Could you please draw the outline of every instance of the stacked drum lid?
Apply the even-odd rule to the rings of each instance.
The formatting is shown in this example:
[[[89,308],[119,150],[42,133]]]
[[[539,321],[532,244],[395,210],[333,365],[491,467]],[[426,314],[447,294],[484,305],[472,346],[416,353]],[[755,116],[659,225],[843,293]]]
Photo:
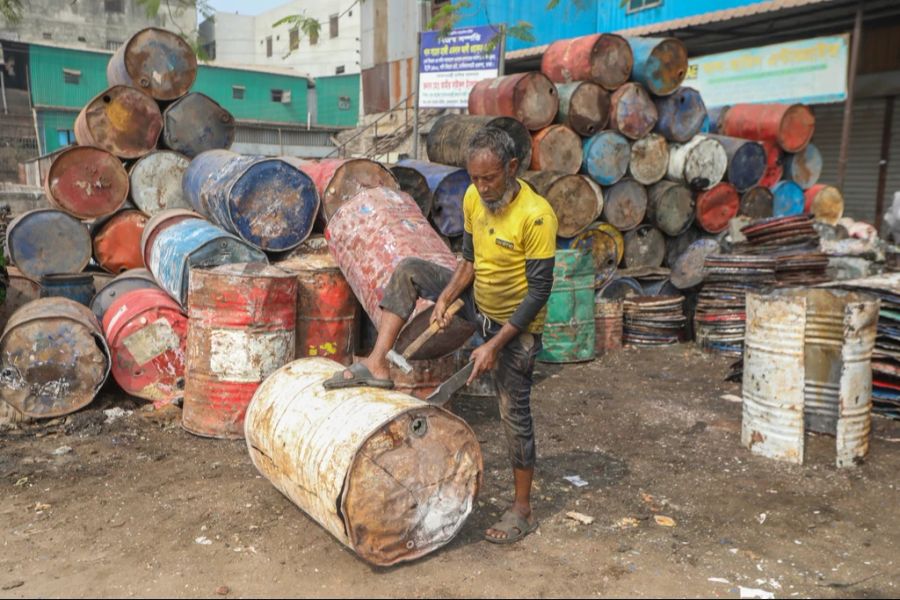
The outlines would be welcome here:
[[[776,273],[778,286],[783,287],[821,283],[828,280],[827,272],[828,258],[818,250],[819,235],[814,228],[812,218],[806,214],[794,217],[787,217],[767,219],[743,228],[742,232],[747,238],[747,243],[740,246],[750,254],[768,254],[776,258]]]
[[[623,342],[629,346],[659,346],[677,344],[681,339],[686,319],[683,313],[684,296],[638,296],[624,299],[624,311]]]

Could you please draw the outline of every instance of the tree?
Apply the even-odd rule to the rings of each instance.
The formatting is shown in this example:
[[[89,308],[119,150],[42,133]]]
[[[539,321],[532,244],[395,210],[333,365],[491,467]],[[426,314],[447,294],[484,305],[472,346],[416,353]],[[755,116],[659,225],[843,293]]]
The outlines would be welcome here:
[[[138,5],[142,5],[148,18],[155,18],[163,9],[168,15],[171,26],[178,30],[177,33],[189,44],[199,60],[206,61],[210,59],[200,42],[198,30],[186,31],[181,28],[176,17],[180,17],[187,11],[198,11],[203,18],[213,18],[214,12],[207,0],[136,0]]]
[[[0,0],[0,15],[6,23],[13,25],[19,23],[22,18],[24,9],[22,0]]]

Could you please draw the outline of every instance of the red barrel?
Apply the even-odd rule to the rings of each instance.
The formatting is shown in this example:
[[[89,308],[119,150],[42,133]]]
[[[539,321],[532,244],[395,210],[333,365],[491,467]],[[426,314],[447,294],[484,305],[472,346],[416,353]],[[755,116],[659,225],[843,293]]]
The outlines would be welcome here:
[[[634,140],[642,138],[649,134],[657,124],[658,116],[657,107],[644,87],[637,83],[630,82],[617,89],[611,96],[609,127]]]
[[[348,365],[352,362],[355,344],[358,337],[360,309],[359,303],[337,264],[329,253],[323,237],[319,243],[307,241],[299,252],[278,263],[277,267],[295,274],[298,282],[298,296],[296,322],[295,357],[323,356]]]
[[[531,170],[540,171],[551,171],[568,174],[577,174],[581,168],[583,154],[581,138],[571,129],[563,125],[552,125],[533,134],[533,142]]]
[[[759,181],[757,185],[765,187],[771,187],[781,180],[783,175],[783,152],[777,143],[769,141],[763,141],[762,144],[766,152],[767,163],[763,176]]]
[[[44,187],[49,202],[54,206],[80,219],[92,219],[108,215],[121,208],[128,196],[129,188],[129,177],[120,160],[108,152],[99,148],[75,146],[64,150],[55,157],[48,171]]]
[[[726,229],[730,220],[737,215],[740,204],[740,196],[734,186],[728,183],[722,182],[708,190],[698,194],[696,200],[696,223],[709,233],[718,233]]]
[[[125,86],[113,86],[98,95],[85,106],[76,118],[74,130],[78,145],[99,147],[122,159],[134,159],[142,157],[155,149],[163,126],[162,115],[156,102],[153,98],[137,89]]]
[[[563,83],[575,81],[592,81],[601,85],[608,90],[614,90],[626,82],[631,74],[634,59],[631,48],[627,41],[619,35],[604,33],[599,33],[571,39],[559,40],[550,45],[542,57],[541,70],[554,83]]]
[[[368,315],[377,326],[382,312],[379,305],[391,277],[398,264],[406,258],[415,257],[429,261],[455,271],[457,260],[423,215],[411,197],[404,193],[385,188],[373,188],[362,192],[341,208],[328,223],[325,234],[331,251],[351,287]],[[473,332],[473,326],[457,316],[448,327],[430,339],[412,358],[419,359],[439,358],[459,348]],[[432,302],[420,299],[413,315],[402,331],[394,348],[400,352],[428,326]]]
[[[121,388],[129,394],[151,401],[169,401],[181,396],[184,388],[185,352],[188,321],[180,306],[159,288],[144,288],[128,292],[117,299],[104,314],[103,328],[112,356],[112,375]]]
[[[814,215],[817,220],[833,225],[835,225],[843,215],[844,207],[844,199],[842,194],[838,188],[824,184],[816,184],[804,192],[805,200],[805,213]]]
[[[203,436],[228,439],[242,438],[244,417],[248,405],[260,383],[273,372],[294,359],[297,294],[297,279],[293,274],[262,263],[225,264],[211,269],[191,269],[188,298],[189,322],[187,339],[186,376],[182,420],[183,427],[192,433]]]
[[[314,181],[322,203],[322,211],[327,221],[343,205],[364,189],[383,187],[400,190],[400,186],[391,171],[379,163],[366,159],[324,159],[316,161],[304,160],[291,157],[282,157],[285,161],[300,169]]]
[[[795,153],[806,147],[813,135],[815,128],[815,118],[812,112],[807,106],[799,104],[737,104],[730,107],[723,118],[722,123],[724,135],[760,141],[776,142],[784,151]]]
[[[94,258],[101,267],[112,273],[120,273],[129,269],[139,268],[145,266],[141,248],[141,240],[144,229],[148,221],[148,217],[139,210],[121,210],[104,221],[96,223],[92,232],[92,239]]]
[[[536,71],[505,76],[481,81],[474,86],[469,94],[468,107],[469,113],[473,115],[498,115],[516,118],[532,131],[542,129],[552,123],[558,111],[559,99],[555,85],[544,75]]]

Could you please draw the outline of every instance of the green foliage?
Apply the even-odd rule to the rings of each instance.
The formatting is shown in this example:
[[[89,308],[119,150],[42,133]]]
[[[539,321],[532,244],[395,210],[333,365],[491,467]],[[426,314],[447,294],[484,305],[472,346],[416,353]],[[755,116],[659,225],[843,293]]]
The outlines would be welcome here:
[[[22,18],[24,10],[22,0],[0,0],[0,17],[9,24],[13,25],[19,23]]]

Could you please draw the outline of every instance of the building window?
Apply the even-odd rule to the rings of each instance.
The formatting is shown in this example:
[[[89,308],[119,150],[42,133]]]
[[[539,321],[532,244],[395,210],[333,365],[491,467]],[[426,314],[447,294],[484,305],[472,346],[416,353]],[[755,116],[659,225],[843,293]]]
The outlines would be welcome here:
[[[273,53],[273,45],[272,38],[273,37],[269,36],[266,39],[266,56],[268,57],[272,57]]]
[[[118,13],[122,14],[125,12],[124,7],[124,0],[105,0],[105,11],[108,13]]]
[[[43,32],[42,34],[42,38],[45,40],[50,40],[52,37],[51,33],[47,32]]]
[[[628,14],[646,9],[662,6],[663,0],[628,0],[628,5],[627,12]]]
[[[351,106],[351,98],[348,96],[340,96],[338,100],[338,110],[345,111],[350,110]]]
[[[329,22],[330,30],[330,38],[334,38],[338,37],[339,29],[338,20],[338,16],[339,15],[335,14],[330,16]]]
[[[63,69],[64,81],[67,84],[72,84],[77,85],[80,83],[81,71],[69,69]]]
[[[295,27],[289,31],[289,48],[291,51],[299,49],[299,28]]]
[[[336,67],[335,72],[337,74],[344,74],[345,72],[345,66],[341,65],[343,66],[340,66]]]
[[[63,147],[75,143],[75,138],[73,130],[63,130],[59,129],[61,130],[57,130],[58,140],[59,145]]]
[[[239,100],[243,100],[245,95],[245,86],[232,86],[233,95],[233,99]]]
[[[109,50],[114,51],[118,49],[119,47],[123,45],[123,42],[119,41],[111,40],[107,40],[106,45],[106,49]]]
[[[77,40],[80,42],[86,42],[86,38],[83,36],[78,36]]]
[[[272,102],[281,103],[283,98],[283,90],[279,89],[271,89],[271,98]]]

